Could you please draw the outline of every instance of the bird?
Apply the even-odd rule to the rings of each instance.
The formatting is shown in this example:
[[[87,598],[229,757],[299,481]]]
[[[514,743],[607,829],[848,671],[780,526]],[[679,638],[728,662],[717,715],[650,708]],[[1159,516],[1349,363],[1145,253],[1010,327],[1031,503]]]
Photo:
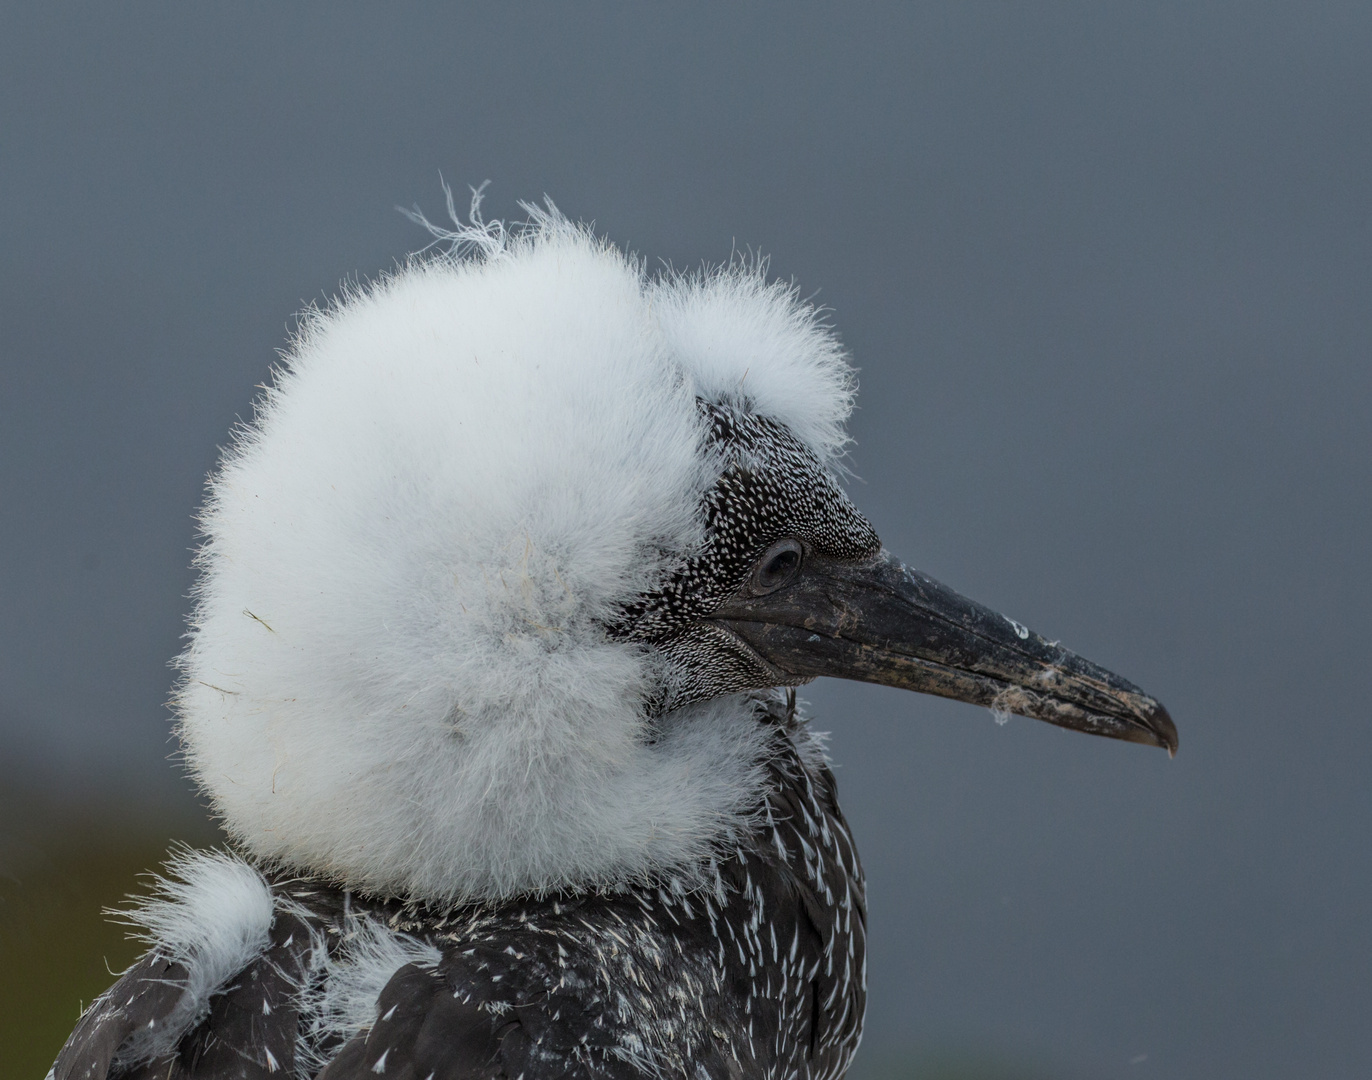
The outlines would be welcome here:
[[[237,428],[206,488],[189,629],[173,699],[181,757],[228,837],[223,849],[175,851],[150,892],[121,913],[149,948],[79,1019],[48,1080],[691,1078],[840,1080],[859,1046],[866,1001],[866,885],[823,743],[795,690],[823,675],[913,689],[1175,753],[1178,731],[1163,705],[1131,683],[908,566],[888,551],[844,488],[856,375],[828,315],[752,256],[686,271],[656,270],[544,201],[513,225],[482,217],[478,190],[466,219],[431,228],[436,243],[375,280],[305,310],[251,418]]]

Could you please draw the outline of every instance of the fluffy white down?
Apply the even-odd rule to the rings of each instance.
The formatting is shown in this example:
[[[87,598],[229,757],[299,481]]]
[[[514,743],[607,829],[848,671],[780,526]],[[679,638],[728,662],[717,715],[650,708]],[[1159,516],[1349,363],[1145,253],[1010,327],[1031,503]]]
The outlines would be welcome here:
[[[841,452],[854,381],[834,336],[790,288],[767,283],[756,265],[650,280],[640,264],[549,210],[521,233],[487,225],[460,233],[477,253],[426,258],[306,319],[281,370],[209,485],[192,628],[176,702],[185,757],[233,836],[256,857],[323,872],[355,888],[438,900],[489,899],[558,887],[608,884],[694,863],[739,825],[760,784],[761,737],[744,699],[721,699],[670,714],[650,739],[643,701],[653,690],[653,658],[639,646],[607,640],[600,621],[660,577],[662,551],[683,551],[699,539],[698,497],[714,476],[694,398],[735,401],[787,424],[829,463]]]
[[[150,944],[152,951],[183,964],[187,972],[186,988],[171,1014],[158,1026],[138,1030],[121,1050],[121,1058],[129,1063],[150,1060],[172,1051],[185,1031],[201,1021],[208,1012],[211,996],[266,950],[274,916],[273,897],[261,874],[241,859],[225,852],[183,852],[168,862],[166,875],[156,878],[153,895],[116,914],[135,929],[135,936]]]

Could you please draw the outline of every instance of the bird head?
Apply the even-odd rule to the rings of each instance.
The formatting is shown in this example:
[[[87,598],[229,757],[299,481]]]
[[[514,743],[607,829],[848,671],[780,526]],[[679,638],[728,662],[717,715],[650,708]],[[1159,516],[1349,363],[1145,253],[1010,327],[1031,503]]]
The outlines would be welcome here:
[[[519,231],[479,221],[446,234],[455,245],[307,314],[252,422],[241,427],[207,489],[193,617],[175,702],[184,757],[234,840],[258,858],[376,893],[449,903],[693,874],[750,825],[760,806],[772,731],[758,719],[765,694],[824,675],[863,679],[972,701],[1077,729],[1175,749],[1176,732],[1162,707],[1134,686],[903,565],[889,554],[839,482],[855,380],[838,341],[819,313],[755,262],[651,278],[642,265],[547,207]]]

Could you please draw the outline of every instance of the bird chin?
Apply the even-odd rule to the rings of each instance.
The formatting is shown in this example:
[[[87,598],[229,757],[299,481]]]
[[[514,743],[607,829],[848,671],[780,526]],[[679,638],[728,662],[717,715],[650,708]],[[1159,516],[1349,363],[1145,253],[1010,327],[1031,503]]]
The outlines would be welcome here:
[[[751,691],[804,685],[814,680],[815,675],[790,672],[772,663],[729,623],[718,620],[702,620],[657,646],[665,665],[667,690],[654,712],[664,713],[707,699]],[[708,658],[708,664],[702,664],[701,658]]]

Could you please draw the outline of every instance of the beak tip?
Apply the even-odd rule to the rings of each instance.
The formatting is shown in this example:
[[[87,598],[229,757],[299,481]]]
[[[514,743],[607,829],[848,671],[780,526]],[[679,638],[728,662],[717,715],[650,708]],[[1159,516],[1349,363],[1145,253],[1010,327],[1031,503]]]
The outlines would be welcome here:
[[[1160,703],[1148,718],[1148,724],[1156,740],[1157,745],[1167,750],[1169,759],[1175,758],[1179,745],[1179,738],[1176,726],[1167,710]]]

